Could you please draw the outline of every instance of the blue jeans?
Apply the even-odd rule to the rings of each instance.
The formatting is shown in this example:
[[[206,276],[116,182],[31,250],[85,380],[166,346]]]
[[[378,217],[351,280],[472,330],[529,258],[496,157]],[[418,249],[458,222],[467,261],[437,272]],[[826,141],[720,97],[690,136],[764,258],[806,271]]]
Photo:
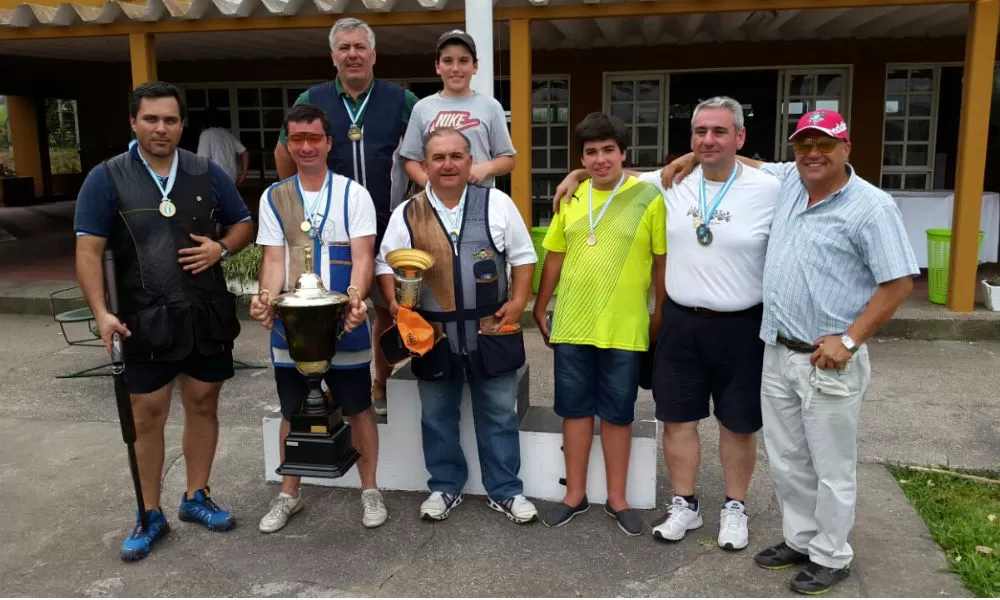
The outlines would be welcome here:
[[[471,391],[473,415],[483,484],[489,497],[498,502],[523,492],[523,485],[518,476],[520,465],[520,453],[517,411],[517,371],[491,378],[476,374],[470,369],[466,369]],[[468,476],[467,462],[461,447],[459,426],[461,399],[465,378],[437,382],[417,381],[422,408],[421,429],[425,465],[430,474],[428,485],[429,490],[456,495],[464,489]]]

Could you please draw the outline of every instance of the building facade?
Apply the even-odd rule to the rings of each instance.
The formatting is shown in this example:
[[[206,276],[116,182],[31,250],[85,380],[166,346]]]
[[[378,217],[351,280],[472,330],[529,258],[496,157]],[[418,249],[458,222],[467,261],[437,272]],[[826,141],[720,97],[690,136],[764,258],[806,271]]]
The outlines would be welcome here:
[[[852,161],[859,175],[892,193],[954,191],[953,229],[951,308],[971,311],[983,190],[1000,192],[1000,116],[992,99],[1000,90],[996,69],[997,1],[831,0],[821,3],[798,0],[672,0],[601,2],[541,0],[503,0],[484,7],[480,0],[313,0],[221,0],[57,3],[19,4],[20,0],[0,0],[0,93],[14,98],[16,106],[39,106],[44,98],[75,100],[78,109],[80,162],[83,171],[122,149],[128,141],[127,92],[134,84],[154,77],[178,84],[185,91],[190,113],[183,146],[195,146],[202,112],[211,105],[229,114],[232,129],[251,152],[251,176],[242,191],[252,209],[261,190],[276,179],[272,155],[285,110],[305,87],[334,77],[326,34],[336,17],[354,15],[372,24],[377,36],[376,76],[400,83],[422,97],[441,89],[434,71],[434,39],[454,26],[476,30],[476,17],[488,16],[493,40],[485,71],[492,71],[493,93],[508,112],[518,157],[515,172],[497,183],[511,193],[528,223],[547,225],[552,191],[567,171],[581,164],[571,128],[589,112],[605,110],[627,122],[631,137],[629,167],[649,170],[688,150],[691,111],[701,99],[725,93],[743,103],[748,131],[744,154],[764,160],[792,160],[787,137],[799,116],[816,108],[835,108],[847,117],[853,142]],[[16,154],[37,172],[37,194],[73,193],[73,178],[52,176],[44,158],[45,137],[39,135],[36,165]],[[38,123],[21,115],[22,130]]]

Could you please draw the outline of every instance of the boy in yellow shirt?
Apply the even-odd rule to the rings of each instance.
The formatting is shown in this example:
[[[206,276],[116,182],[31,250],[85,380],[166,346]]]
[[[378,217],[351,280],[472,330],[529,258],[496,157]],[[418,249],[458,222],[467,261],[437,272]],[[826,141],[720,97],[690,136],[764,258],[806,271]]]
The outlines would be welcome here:
[[[640,535],[645,527],[640,517],[628,507],[625,491],[641,359],[649,344],[658,335],[661,321],[660,308],[665,296],[666,209],[658,188],[625,173],[624,164],[629,135],[623,122],[605,113],[590,113],[574,130],[588,177],[575,191],[576,202],[564,202],[551,224],[543,244],[547,252],[533,314],[546,341],[555,352],[555,413],[564,419],[563,440],[566,465],[566,496],[542,520],[547,526],[558,527],[590,508],[586,495],[586,481],[595,417],[601,417],[601,442],[604,455],[608,493],[605,511],[627,535]],[[560,290],[550,329],[546,309],[557,284]],[[652,320],[647,307],[651,282],[655,287],[656,307]]]

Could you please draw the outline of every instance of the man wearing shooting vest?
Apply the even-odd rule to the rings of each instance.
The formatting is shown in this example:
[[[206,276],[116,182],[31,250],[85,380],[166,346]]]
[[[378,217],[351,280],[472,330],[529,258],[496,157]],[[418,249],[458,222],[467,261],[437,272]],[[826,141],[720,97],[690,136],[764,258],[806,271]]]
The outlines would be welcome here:
[[[130,404],[134,415],[136,463],[145,515],[137,514],[136,525],[121,545],[120,556],[125,562],[143,559],[170,528],[160,503],[164,450],[164,428],[169,412],[174,381],[178,379],[184,412],[183,450],[188,478],[178,511],[179,520],[199,523],[213,531],[227,531],[235,525],[234,517],[214,502],[208,484],[218,438],[218,401],[223,382],[233,376],[232,345],[240,330],[234,296],[228,292],[219,262],[231,252],[239,252],[250,240],[253,228],[250,214],[226,172],[212,161],[177,148],[184,127],[185,105],[179,89],[166,82],[147,82],[135,88],[130,103],[131,125],[137,140],[128,150],[96,166],[87,176],[76,203],[77,276],[109,353],[114,332],[122,336]],[[106,301],[103,256],[106,247],[114,253],[118,315]]]
[[[418,97],[397,84],[375,79],[373,69],[376,61],[375,34],[365,22],[354,18],[344,18],[337,21],[330,30],[329,41],[332,61],[337,70],[336,79],[315,86],[302,93],[295,103],[317,105],[325,111],[332,125],[333,144],[327,158],[329,169],[335,173],[350,178],[368,190],[374,204],[377,217],[376,248],[378,248],[393,208],[402,200],[409,183],[398,150]],[[386,382],[392,370],[375,345],[375,377],[371,391],[376,414],[386,415]],[[286,131],[282,130],[274,155],[279,178],[285,179],[295,174],[296,166],[286,146]],[[377,286],[372,285],[372,302],[374,306],[374,328],[377,335],[392,324],[387,302],[381,296]]]
[[[374,273],[375,210],[370,195],[360,184],[327,169],[327,156],[332,145],[330,122],[321,107],[301,103],[290,108],[285,123],[289,151],[299,174],[266,189],[260,200],[258,244],[265,247],[260,277],[260,294],[251,298],[251,316],[271,331],[271,353],[282,416],[281,445],[283,461],[284,441],[290,430],[290,419],[308,393],[307,379],[295,369],[280,320],[276,320],[272,300],[281,292],[292,289],[305,268],[305,249],[309,246],[326,289],[350,296],[351,308],[345,317],[344,335],[336,344],[336,352],[324,380],[352,426],[354,447],[359,451],[358,470],[362,486],[363,526],[371,528],[383,525],[388,515],[375,478],[378,455],[378,433],[371,405],[371,340],[365,301]],[[299,476],[283,476],[282,489],[258,525],[261,532],[272,533],[284,527],[291,516],[303,509]]]
[[[467,183],[473,162],[469,138],[455,129],[443,128],[430,133],[426,142],[424,166],[428,182],[426,189],[394,210],[376,264],[378,282],[394,316],[407,314],[398,305],[394,294],[395,279],[386,257],[396,249],[413,248],[430,253],[435,263],[424,273],[417,313],[434,327],[436,344],[420,356],[412,358],[412,370],[417,379],[422,410],[421,423],[423,452],[431,494],[420,507],[421,518],[442,521],[461,501],[469,473],[458,435],[463,384],[467,377],[471,391],[480,466],[490,508],[502,513],[514,523],[529,523],[538,515],[535,507],[522,493],[517,407],[517,370],[526,361],[520,319],[528,299],[536,256],[529,233],[512,199],[501,191]]]

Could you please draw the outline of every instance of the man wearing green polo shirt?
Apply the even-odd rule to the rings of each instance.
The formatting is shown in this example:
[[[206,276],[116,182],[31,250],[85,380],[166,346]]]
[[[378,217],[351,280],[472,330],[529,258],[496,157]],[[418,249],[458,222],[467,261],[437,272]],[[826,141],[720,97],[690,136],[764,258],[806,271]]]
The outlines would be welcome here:
[[[412,110],[418,99],[413,93],[395,84],[374,79],[373,67],[376,61],[375,34],[363,20],[345,17],[335,23],[329,34],[332,61],[337,70],[337,79],[313,87],[300,95],[295,104],[309,103],[322,107],[331,120],[333,144],[327,159],[329,168],[335,173],[352,179],[367,189],[375,205],[377,221],[376,249],[380,244],[393,208],[401,202],[409,182],[397,150],[406,131]],[[375,413],[384,415],[386,411],[386,380],[391,374],[391,368],[385,360],[378,344],[373,344],[375,351],[375,374],[372,390]],[[280,180],[296,174],[296,167],[286,148],[286,132],[282,130],[273,155]],[[387,305],[376,285],[371,285],[371,297],[376,310],[373,334],[375,338],[392,324]]]

